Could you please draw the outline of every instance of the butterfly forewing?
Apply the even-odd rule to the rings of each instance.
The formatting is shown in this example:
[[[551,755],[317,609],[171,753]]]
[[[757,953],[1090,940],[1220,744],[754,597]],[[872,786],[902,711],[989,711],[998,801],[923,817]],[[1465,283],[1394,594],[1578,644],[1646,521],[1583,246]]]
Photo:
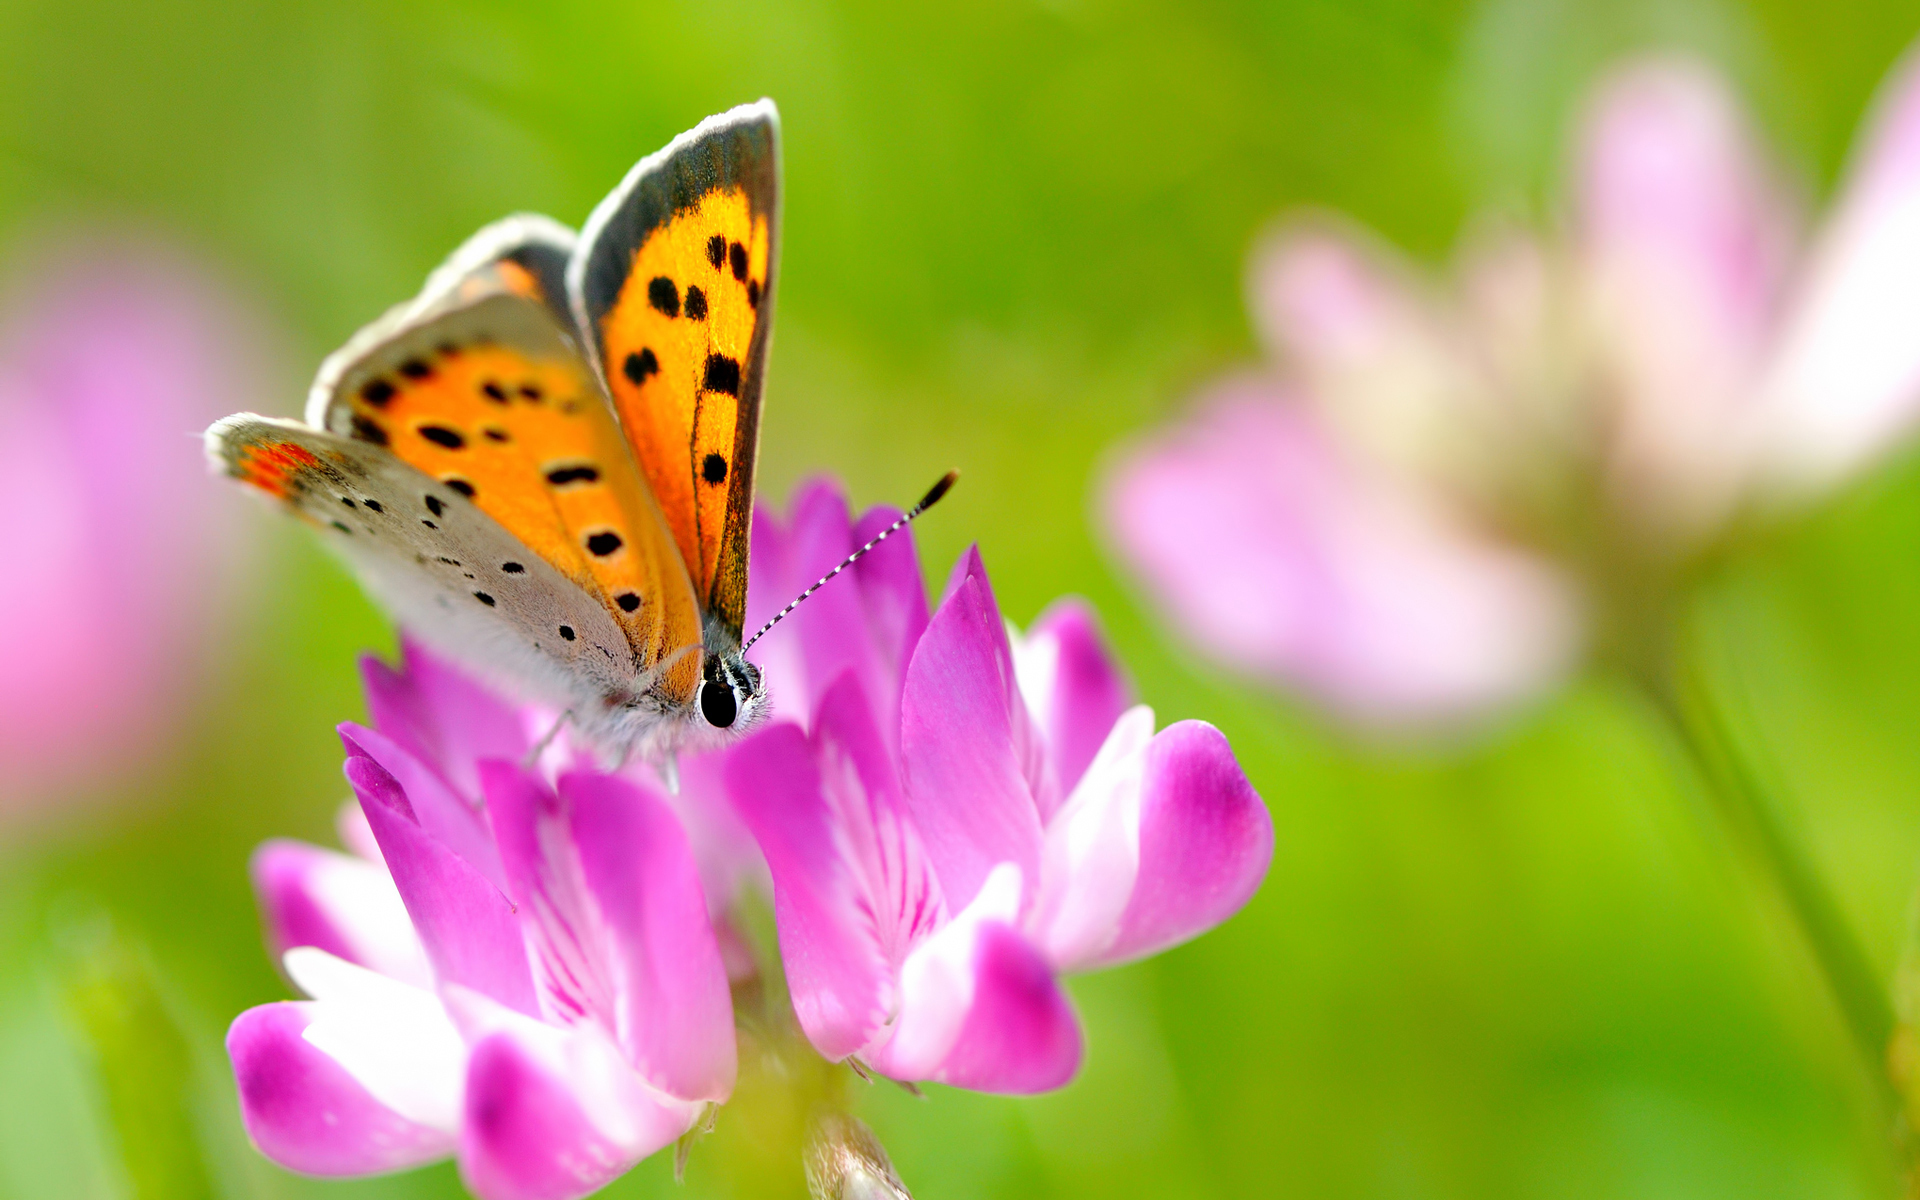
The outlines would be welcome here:
[[[759,421],[777,259],[778,199],[777,116],[766,101],[716,116],[640,163],[591,216],[567,276],[576,321],[604,374],[624,431],[658,502],[707,615],[738,642],[745,611],[746,573]]]
[[[638,672],[669,663],[654,691],[683,704],[698,684],[699,655],[675,653],[701,643],[699,609],[674,543],[607,404],[595,373],[581,354],[550,291],[566,251],[559,236],[504,238],[495,226],[472,239],[430,282],[421,299],[374,328],[324,365],[309,416],[314,425],[390,453],[486,515],[598,605],[617,626]]]
[[[216,424],[208,433],[209,452],[227,473],[281,501],[310,524],[323,531],[374,594],[409,630],[490,676],[536,688],[559,703],[608,694],[630,685],[637,672],[624,630],[601,605],[456,492],[371,444],[323,432],[301,423],[239,413]]]

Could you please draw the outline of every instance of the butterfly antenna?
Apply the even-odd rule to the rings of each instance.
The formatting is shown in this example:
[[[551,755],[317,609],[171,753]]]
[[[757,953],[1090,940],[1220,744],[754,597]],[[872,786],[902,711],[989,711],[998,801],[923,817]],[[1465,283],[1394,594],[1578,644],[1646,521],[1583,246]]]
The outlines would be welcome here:
[[[836,576],[859,560],[896,532],[905,527],[944,497],[958,479],[958,470],[947,473],[906,513],[852,553],[839,564],[804,591],[744,642],[740,651],[743,653],[806,600]]]

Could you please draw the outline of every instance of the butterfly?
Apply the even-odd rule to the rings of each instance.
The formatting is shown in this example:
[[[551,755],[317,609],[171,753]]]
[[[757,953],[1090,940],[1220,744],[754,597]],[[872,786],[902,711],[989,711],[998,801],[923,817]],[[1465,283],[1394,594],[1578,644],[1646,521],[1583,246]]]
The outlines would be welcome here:
[[[766,99],[710,118],[637,164],[577,234],[544,216],[514,215],[480,230],[431,275],[421,292],[362,330],[320,366],[303,423],[242,412],[213,424],[204,440],[214,468],[273,498],[324,535],[404,628],[484,676],[562,705],[589,741],[615,754],[661,760],[738,736],[764,714],[765,689],[742,644],[754,475],[779,242],[779,128],[776,107]]]

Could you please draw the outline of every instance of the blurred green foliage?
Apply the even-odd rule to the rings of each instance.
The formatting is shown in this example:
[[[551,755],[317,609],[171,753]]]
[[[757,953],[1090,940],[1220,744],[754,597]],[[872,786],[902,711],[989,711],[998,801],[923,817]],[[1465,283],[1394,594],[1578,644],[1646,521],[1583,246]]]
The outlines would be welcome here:
[[[932,575],[978,538],[1007,611],[1023,622],[1062,591],[1090,595],[1162,718],[1202,716],[1224,727],[1274,812],[1279,844],[1269,883],[1243,915],[1160,960],[1073,982],[1091,1041],[1084,1077],[1063,1093],[1026,1101],[873,1087],[859,1106],[919,1196],[1731,1197],[1888,1195],[1894,1168],[1836,1014],[1782,916],[1706,823],[1645,711],[1606,680],[1584,682],[1478,745],[1455,753],[1352,743],[1299,708],[1217,673],[1168,641],[1100,553],[1087,498],[1104,446],[1176,408],[1198,382],[1253,353],[1241,299],[1243,254],[1264,222],[1300,203],[1340,207],[1434,261],[1481,203],[1549,208],[1570,104],[1605,56],[1648,44],[1681,44],[1726,66],[1814,197],[1828,193],[1872,89],[1920,26],[1906,0],[1295,0],[1267,5],[1139,0],[990,0],[910,7],[873,0],[717,0],[713,3],[9,0],[0,7],[0,225],[18,247],[76,224],[133,224],[195,248],[288,331],[284,388],[255,407],[296,413],[310,367],[484,221],[523,208],[577,222],[634,159],[710,112],[766,93],[781,103],[786,132],[787,238],[763,452],[770,495],[815,470],[839,472],[862,502],[903,500],[954,464],[967,482],[919,529]],[[296,1180],[246,1149],[221,1068],[220,1032],[240,1008],[287,994],[262,947],[243,868],[251,846],[273,834],[326,839],[343,788],[332,724],[361,714],[352,656],[391,637],[348,580],[296,529],[261,520],[254,600],[215,662],[188,736],[119,793],[8,837],[0,853],[0,1197],[134,1196],[113,1121],[122,1094],[96,1072],[149,1045],[160,1064],[193,1061],[197,1133],[217,1192],[230,1197],[457,1196],[450,1167],[351,1185]],[[1715,583],[1714,614],[1765,753],[1817,862],[1880,970],[1893,972],[1920,849],[1920,460],[1907,458],[1749,555]],[[143,954],[130,986],[166,996],[166,1034],[61,1016],[55,909],[85,894]],[[662,1154],[609,1195],[795,1194],[800,1176],[734,1151],[754,1135],[722,1114],[677,1192]]]

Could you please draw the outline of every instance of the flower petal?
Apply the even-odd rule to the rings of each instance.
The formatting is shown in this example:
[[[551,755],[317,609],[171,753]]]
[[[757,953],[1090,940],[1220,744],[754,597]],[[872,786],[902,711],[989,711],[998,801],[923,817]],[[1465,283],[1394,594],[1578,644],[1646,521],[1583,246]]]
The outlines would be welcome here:
[[[435,992],[405,984],[308,946],[289,950],[282,960],[289,978],[318,1003],[302,1036],[341,1066],[378,1101],[407,1119],[451,1133],[456,1127],[466,1048]]]
[[[975,1090],[1005,1093],[1032,1093],[1064,1085],[1077,1068],[1082,1047],[1077,1020],[1041,955],[1009,925],[1021,904],[1021,872],[1012,864],[1001,864],[988,875],[973,903],[910,955],[901,971],[899,1016],[888,1040],[864,1055],[879,1071],[901,1080],[929,1079]]]
[[[471,801],[480,797],[478,762],[483,758],[522,759],[534,744],[528,732],[524,713],[440,658],[413,637],[401,637],[402,665],[397,671],[370,654],[359,663],[373,726],[423,763],[435,765],[449,785]]]
[[[1090,966],[1107,966],[1157,953],[1212,928],[1240,910],[1258,888],[1270,865],[1274,836],[1269,812],[1239,766],[1224,735],[1207,723],[1188,719],[1161,731],[1146,748],[1139,820],[1137,877],[1114,939]]]
[[[481,872],[492,884],[505,890],[505,876],[496,844],[479,805],[478,783],[470,798],[454,790],[439,771],[382,733],[350,722],[337,727],[350,755],[364,755],[397,781],[415,820],[427,834]]]
[[[825,794],[811,746],[799,726],[781,722],[749,738],[728,755],[726,778],[737,807],[760,845],[772,876],[776,923],[793,1006],[802,1028],[821,1055],[836,1062],[869,1043],[886,1017],[881,990],[888,968],[876,919],[879,907],[874,884],[848,856],[839,817]],[[853,759],[856,777],[865,762]]]
[[[1716,74],[1699,65],[1679,60],[1650,60],[1626,68],[1603,85],[1587,121],[1579,170],[1580,231],[1588,314],[1616,389],[1619,427],[1613,468],[1618,497],[1645,520],[1684,535],[1697,533],[1723,518],[1746,474],[1752,385],[1769,335],[1792,239],[1789,207],[1736,101]]]
[[[1041,954],[1007,924],[992,923],[982,926],[976,948],[973,1004],[947,1059],[931,1077],[937,1081],[978,1091],[1003,1094],[1037,1094],[1067,1085],[1077,1071],[1083,1052],[1081,1031],[1073,1009]]]
[[[431,976],[425,956],[390,876],[379,864],[295,841],[278,839],[262,844],[251,858],[250,873],[267,926],[269,944],[276,960],[290,947],[311,946],[415,986],[431,987]]]
[[[449,989],[448,1004],[474,1041],[468,1062],[459,1152],[462,1179],[479,1200],[568,1200],[594,1191],[690,1129],[705,1105],[654,1094],[614,1047],[590,1025],[565,1030],[517,1015],[461,988]]]
[[[878,655],[885,676],[894,683],[889,705],[877,714],[883,731],[897,728],[898,696],[912,654],[929,621],[926,590],[911,526],[898,529],[851,568],[864,603],[868,634]],[[881,505],[870,509],[854,525],[850,539],[855,547],[866,544],[904,515],[897,509]]]
[[[374,1098],[344,1067],[304,1037],[320,1006],[312,1002],[282,1002],[249,1009],[235,1018],[225,1041],[233,1067],[243,1123],[250,1139],[265,1157],[290,1170],[321,1176],[353,1176],[401,1170],[443,1158],[454,1150],[453,1134],[404,1117]]]
[[[786,619],[795,626],[802,649],[806,675],[807,712],[810,716],[822,693],[845,671],[854,670],[875,699],[886,697],[898,686],[898,675],[888,676],[883,670],[875,648],[859,588],[843,582],[820,590]],[[792,565],[798,572],[795,582],[804,588],[838,565],[853,549],[851,522],[843,496],[837,486],[823,482],[801,490],[794,503]]]
[[[1344,222],[1317,218],[1284,227],[1257,252],[1251,274],[1252,304],[1259,326],[1277,356],[1304,382],[1302,397],[1320,419],[1371,460],[1422,478],[1453,478],[1461,473],[1484,474],[1490,419],[1506,416],[1491,410],[1484,385],[1461,350],[1463,342],[1394,251]]]
[[[948,905],[967,905],[995,863],[1014,862],[1026,878],[1036,878],[1041,837],[1039,817],[1030,783],[1029,750],[1037,750],[1039,740],[1031,736],[1028,748],[1016,744],[1016,732],[1027,720],[1013,674],[1006,632],[982,572],[961,573],[927,627],[909,666],[903,700],[902,755],[907,786],[907,809],[933,863]]]
[[[723,1101],[731,1094],[736,1068],[734,1020],[727,974],[713,931],[691,848],[672,811],[660,797],[624,779],[592,772],[574,772],[561,776],[558,793],[569,810],[573,845],[577,848],[587,890],[608,935],[602,958],[611,972],[615,991],[615,1034],[629,1061],[656,1089],[681,1099]]]
[[[605,956],[606,938],[590,908],[577,851],[571,839],[564,803],[537,773],[512,763],[495,760],[481,764],[480,779],[507,878],[508,894],[520,918],[543,1017],[562,1026],[593,1020],[611,1028],[616,1002]]]
[[[466,985],[530,1015],[540,1011],[516,915],[506,896],[469,863],[430,836],[415,819],[407,797],[392,775],[349,740],[345,774],[357,795],[439,983]]]
[[[0,307],[0,508],[11,516],[0,526],[0,663],[0,812],[58,797],[70,804],[88,784],[99,799],[128,803],[150,789],[96,785],[144,760],[183,719],[201,711],[200,688],[232,645],[222,614],[237,595],[252,530],[231,498],[208,486],[193,456],[159,451],[186,432],[250,403],[260,394],[259,330],[192,261],[139,239],[108,237],[70,242],[44,255],[26,252],[26,239],[12,244]]]
[[[1131,703],[1132,685],[1108,650],[1091,606],[1079,598],[1066,598],[1049,606],[1013,648],[1017,677],[1027,708],[1045,737],[1060,790],[1070,793],[1106,740],[1115,722]]]
[[[1790,313],[1766,391],[1773,412],[1767,448],[1772,471],[1791,489],[1824,488],[1874,456],[1911,427],[1920,411],[1920,241],[1920,51],[1910,51],[1883,87],[1873,118],[1833,218],[1819,236],[1811,266]]]
[[[1115,940],[1136,884],[1140,858],[1141,814],[1146,775],[1146,751],[1154,735],[1154,711],[1141,704],[1120,718],[1078,787],[1047,826],[1039,897],[1026,925],[1057,970],[1079,970],[1097,960]]]
[[[1540,560],[1477,535],[1425,494],[1343,455],[1312,420],[1261,381],[1249,379],[1227,385],[1192,419],[1133,448],[1110,474],[1104,489],[1105,524],[1116,548],[1188,637],[1226,664],[1299,687],[1350,719],[1382,726],[1460,722],[1528,697],[1567,670],[1580,628],[1572,587]]]

